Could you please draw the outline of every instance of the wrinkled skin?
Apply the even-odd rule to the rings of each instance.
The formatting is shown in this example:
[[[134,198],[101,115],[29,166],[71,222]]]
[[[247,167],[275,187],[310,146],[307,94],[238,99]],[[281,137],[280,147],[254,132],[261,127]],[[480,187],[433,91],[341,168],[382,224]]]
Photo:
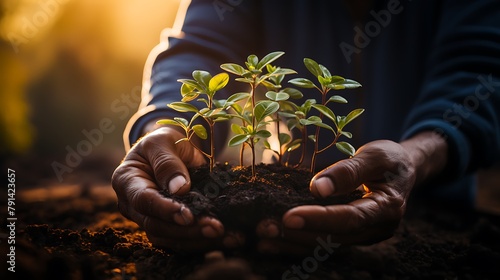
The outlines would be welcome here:
[[[320,206],[316,205],[296,207],[286,212],[281,221],[266,220],[260,223],[257,232],[262,239],[258,248],[261,252],[274,253],[301,254],[311,254],[313,248],[318,245],[318,238],[339,244],[370,244],[384,240],[392,236],[405,212],[407,198],[414,186],[439,173],[445,166],[447,154],[447,145],[443,138],[430,132],[425,132],[401,144],[386,140],[375,141],[362,146],[352,158],[337,162],[315,175],[310,184],[311,193],[319,197],[325,197],[349,193],[362,184],[371,191],[362,198],[345,205]]]
[[[220,221],[210,217],[206,217],[196,220],[190,210],[183,205],[161,195],[158,190],[166,190],[171,193],[184,194],[188,192],[191,186],[187,166],[197,166],[205,163],[204,157],[187,142],[174,143],[184,135],[172,128],[160,128],[146,136],[133,146],[112,176],[112,185],[117,195],[119,211],[126,217],[135,222],[145,230],[150,241],[155,245],[168,248],[177,251],[205,251],[211,248],[217,248],[223,245],[230,247],[238,243],[238,235],[224,234],[224,228]]]
[[[443,138],[428,132],[424,132],[400,144],[386,140],[375,141],[362,146],[353,157],[334,164],[318,173],[311,181],[310,188],[313,195],[325,197],[349,193],[361,185],[366,186],[370,192],[362,198],[345,205],[318,206],[314,205],[297,207],[289,210],[283,217],[281,221],[267,220],[261,222],[256,230],[261,239],[257,249],[264,253],[308,254],[318,243],[317,238],[340,244],[364,244],[377,242],[390,237],[398,225],[405,212],[406,201],[414,185],[440,172],[445,167],[447,146]],[[132,148],[113,174],[112,185],[117,194],[120,212],[143,228],[153,244],[179,251],[207,251],[214,248],[240,246],[244,241],[242,234],[225,232],[222,223],[214,218],[206,217],[195,220],[191,211],[181,204],[159,194],[158,189],[168,190],[172,193],[183,194],[189,191],[190,187],[189,175],[186,166],[196,166],[205,163],[203,156],[187,142],[173,143],[184,135],[174,129],[162,127],[147,135]]]

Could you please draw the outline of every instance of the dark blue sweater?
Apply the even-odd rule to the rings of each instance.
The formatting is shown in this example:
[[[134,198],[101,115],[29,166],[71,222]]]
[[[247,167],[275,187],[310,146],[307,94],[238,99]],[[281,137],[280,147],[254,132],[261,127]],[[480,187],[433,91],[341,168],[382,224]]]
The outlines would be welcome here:
[[[339,92],[349,100],[349,104],[333,108],[337,114],[344,114],[350,109],[361,107],[367,109],[362,117],[351,124],[349,129],[354,135],[353,146],[358,147],[367,142],[378,139],[402,140],[425,130],[435,131],[447,138],[450,156],[447,169],[429,188],[464,195],[471,199],[474,171],[498,161],[500,149],[500,1],[492,0],[467,1],[463,0],[403,0],[375,1],[362,13],[356,13],[342,1],[308,1],[194,0],[189,4],[182,28],[174,28],[150,56],[151,77],[146,82],[141,108],[129,123],[125,136],[126,147],[136,141],[144,124],[151,120],[177,114],[167,109],[166,104],[180,99],[178,78],[191,78],[191,72],[196,69],[207,70],[214,74],[221,72],[219,65],[228,62],[243,64],[249,54],[256,54],[260,57],[272,51],[280,50],[286,53],[275,64],[297,70],[300,77],[312,78],[302,63],[303,57],[309,57],[328,67],[335,74],[357,80],[364,86],[360,89]],[[319,167],[333,163],[338,152],[332,148],[331,153],[323,153],[319,159]],[[316,98],[315,92],[303,92]]]

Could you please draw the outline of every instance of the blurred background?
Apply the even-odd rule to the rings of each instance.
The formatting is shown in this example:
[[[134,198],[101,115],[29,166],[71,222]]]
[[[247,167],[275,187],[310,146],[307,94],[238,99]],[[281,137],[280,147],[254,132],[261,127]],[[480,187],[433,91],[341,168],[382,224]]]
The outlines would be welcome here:
[[[2,165],[16,169],[18,180],[22,180],[26,185],[35,184],[41,180],[56,180],[64,182],[85,178],[81,174],[93,174],[91,179],[108,180],[111,173],[124,155],[122,133],[126,123],[138,106],[143,67],[149,52],[159,41],[161,30],[173,24],[178,5],[180,0],[151,0],[147,1],[133,0],[0,0],[0,153]]]

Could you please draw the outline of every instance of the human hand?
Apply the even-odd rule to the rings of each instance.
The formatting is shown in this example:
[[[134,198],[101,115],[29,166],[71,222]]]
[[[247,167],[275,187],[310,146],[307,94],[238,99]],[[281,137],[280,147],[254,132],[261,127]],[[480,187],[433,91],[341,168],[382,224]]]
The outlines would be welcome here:
[[[112,185],[117,195],[119,211],[126,217],[135,222],[144,229],[153,244],[178,251],[204,251],[219,246],[224,235],[224,227],[216,218],[204,217],[196,220],[190,210],[182,204],[160,194],[159,190],[165,190],[172,194],[186,194],[190,189],[191,184],[187,166],[197,166],[206,162],[201,153],[186,142],[174,143],[183,136],[181,132],[169,127],[163,127],[157,129],[140,140],[127,154],[125,158],[115,171],[112,177]]]
[[[377,242],[391,237],[404,214],[406,206],[406,201],[414,185],[439,172],[443,169],[446,162],[447,145],[442,137],[430,137],[426,132],[400,144],[386,140],[375,141],[362,146],[352,158],[340,161],[315,175],[310,184],[310,190],[315,196],[324,197],[346,194],[351,192],[361,185],[366,186],[370,191],[360,199],[344,205],[330,205],[326,206],[312,205],[295,207],[284,214],[281,222],[269,220],[262,222],[258,227],[257,232],[262,238],[259,244],[259,250],[263,252],[276,253],[311,254],[311,250],[320,243],[333,245],[348,244],[368,244]]]

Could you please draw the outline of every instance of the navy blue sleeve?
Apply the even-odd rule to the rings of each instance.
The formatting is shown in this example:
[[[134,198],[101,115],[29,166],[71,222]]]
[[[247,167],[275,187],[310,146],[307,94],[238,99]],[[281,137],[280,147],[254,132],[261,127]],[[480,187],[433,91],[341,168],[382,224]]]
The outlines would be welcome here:
[[[444,136],[449,144],[449,159],[447,169],[440,178],[443,181],[450,181],[478,168],[490,165],[498,160],[500,155],[500,1],[491,0],[485,1],[444,1],[439,25],[433,46],[433,51],[427,65],[427,73],[417,105],[409,114],[406,124],[406,132],[402,138],[408,138],[422,131],[432,130]]]
[[[178,14],[174,28],[166,30],[162,41],[151,53],[145,67],[145,74],[142,93],[142,102],[137,113],[129,120],[124,135],[124,142],[127,149],[140,138],[144,125],[156,119],[176,116],[180,113],[171,110],[166,105],[171,102],[180,100],[180,84],[177,80],[183,78],[191,78],[192,70],[203,70],[208,71],[214,75],[221,72],[219,65],[223,63],[245,61],[249,51],[257,52],[255,36],[259,29],[260,22],[253,10],[254,1],[228,1],[194,0],[181,2]]]

